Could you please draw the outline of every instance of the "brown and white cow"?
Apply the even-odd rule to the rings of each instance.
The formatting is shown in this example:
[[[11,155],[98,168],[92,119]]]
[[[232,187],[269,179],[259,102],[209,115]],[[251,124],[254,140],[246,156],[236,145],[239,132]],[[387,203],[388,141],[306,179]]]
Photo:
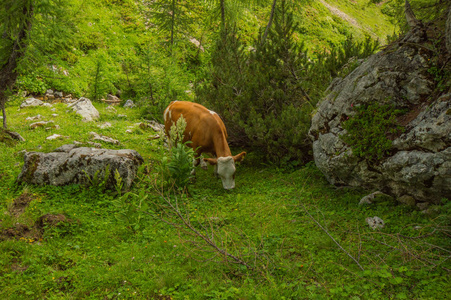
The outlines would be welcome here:
[[[172,125],[174,125],[182,114],[187,124],[184,134],[184,138],[183,142],[192,141],[187,144],[196,151],[195,167],[199,164],[201,153],[209,153],[216,158],[204,158],[204,161],[215,166],[215,173],[221,178],[224,189],[233,189],[235,186],[235,162],[240,161],[246,156],[246,151],[234,156],[232,156],[227,140],[228,135],[224,124],[218,114],[210,110],[199,104],[185,101],[174,101],[168,106],[164,112],[165,131],[168,136]]]

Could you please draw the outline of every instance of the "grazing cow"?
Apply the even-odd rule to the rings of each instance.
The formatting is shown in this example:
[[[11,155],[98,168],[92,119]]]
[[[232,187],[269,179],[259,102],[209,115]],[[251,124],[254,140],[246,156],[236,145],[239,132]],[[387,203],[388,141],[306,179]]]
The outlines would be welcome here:
[[[233,189],[235,186],[235,162],[240,161],[246,156],[246,151],[234,156],[232,156],[227,140],[228,135],[224,124],[218,114],[210,110],[199,104],[185,101],[172,101],[164,112],[165,131],[168,136],[172,125],[176,123],[180,116],[183,116],[187,124],[184,134],[184,138],[183,142],[191,141],[188,145],[194,149],[196,153],[195,166],[199,165],[201,153],[209,153],[216,158],[204,158],[204,161],[215,166],[215,173],[221,178],[224,189]]]

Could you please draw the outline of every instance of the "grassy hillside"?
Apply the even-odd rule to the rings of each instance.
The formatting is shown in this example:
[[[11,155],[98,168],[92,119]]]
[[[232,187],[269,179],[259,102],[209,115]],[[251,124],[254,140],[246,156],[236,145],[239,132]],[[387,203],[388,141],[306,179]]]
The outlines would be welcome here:
[[[374,39],[380,40],[382,44],[386,42],[387,35],[392,35],[394,31],[394,26],[389,21],[388,17],[381,13],[381,6],[370,3],[366,0],[351,1],[329,0],[324,0],[320,1],[312,1],[301,9],[302,13],[299,19],[301,26],[300,39],[306,41],[308,48],[312,51],[332,48],[338,46],[340,42],[344,41],[346,35],[353,35],[359,40],[363,39],[366,35],[370,36]]]
[[[87,1],[71,0],[35,13],[40,17],[36,17],[30,37],[30,48],[20,70],[21,75],[17,88],[35,93],[44,93],[46,89],[56,89],[79,96],[86,96],[94,100],[104,97],[109,93],[118,94],[136,100],[153,96],[159,101],[169,101],[177,98],[186,99],[186,90],[190,89],[189,83],[195,81],[198,71],[207,65],[220,27],[216,9],[196,1],[186,9],[184,20],[189,17],[189,21],[176,23],[174,37],[174,46],[170,46],[170,34],[165,24],[154,14],[161,8],[155,7],[155,1],[107,1],[91,0]],[[294,1],[293,8],[296,20],[300,25],[296,37],[299,43],[304,42],[313,59],[315,52],[329,51],[339,46],[350,34],[358,40],[363,40],[366,35],[384,42],[387,35],[393,33],[394,28],[385,15],[381,13],[381,7],[365,0],[353,1],[305,1]],[[260,27],[266,26],[270,13],[270,2],[264,5],[238,6],[233,14],[243,40],[250,44],[258,37]],[[192,43],[193,39],[200,41],[205,51],[201,51]]]
[[[365,192],[353,189],[338,189],[331,187],[312,163],[298,170],[287,170],[265,165],[257,154],[251,152],[237,168],[236,187],[232,192],[223,190],[220,180],[213,177],[211,167],[207,172],[199,168],[196,181],[189,187],[190,195],[179,195],[181,212],[189,214],[192,226],[201,232],[212,233],[218,246],[246,262],[251,268],[228,261],[185,227],[178,229],[160,220],[163,215],[168,223],[180,223],[180,219],[172,218],[159,188],[154,185],[159,163],[167,153],[158,140],[149,139],[156,132],[139,129],[140,118],[138,110],[119,108],[117,114],[106,110],[106,105],[95,104],[101,115],[98,122],[84,123],[75,113],[67,112],[66,104],[54,104],[56,112],[44,107],[19,109],[20,98],[7,107],[12,128],[21,133],[26,141],[12,146],[0,145],[0,299],[301,299],[445,299],[450,291],[450,240],[445,231],[450,219],[445,215],[426,217],[414,209],[399,205],[387,199],[368,206],[357,206]],[[131,191],[121,196],[97,186],[42,187],[22,185],[15,182],[23,163],[21,150],[46,152],[73,141],[88,142],[91,130],[120,140],[124,148],[136,149],[146,160]],[[60,129],[30,129],[26,118],[38,114],[45,120],[53,119]],[[38,231],[36,221],[47,213],[59,217],[62,222],[56,225],[49,224]],[[385,221],[385,229],[371,230],[364,218],[378,216]],[[50,142],[44,139],[55,132],[69,138]],[[96,127],[107,121],[114,126],[103,130]],[[102,144],[107,148],[118,148],[109,144]],[[124,132],[131,127],[133,134]]]

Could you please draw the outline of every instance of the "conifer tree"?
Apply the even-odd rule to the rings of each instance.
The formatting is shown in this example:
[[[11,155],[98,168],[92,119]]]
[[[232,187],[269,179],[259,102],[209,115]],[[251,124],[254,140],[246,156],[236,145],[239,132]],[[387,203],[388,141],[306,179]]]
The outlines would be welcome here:
[[[158,0],[149,4],[150,14],[154,19],[157,22],[160,32],[165,32],[169,34],[170,51],[172,53],[174,45],[180,33],[186,33],[185,36],[190,35],[191,27],[195,20],[190,16],[197,12],[198,8],[196,1],[180,0]]]
[[[15,83],[18,75],[16,68],[19,60],[24,56],[26,50],[28,34],[32,27],[33,7],[31,0],[0,0],[0,7],[5,8],[0,14],[0,63],[0,106],[3,116],[3,128],[7,130],[7,122],[5,108],[7,98],[7,94]]]

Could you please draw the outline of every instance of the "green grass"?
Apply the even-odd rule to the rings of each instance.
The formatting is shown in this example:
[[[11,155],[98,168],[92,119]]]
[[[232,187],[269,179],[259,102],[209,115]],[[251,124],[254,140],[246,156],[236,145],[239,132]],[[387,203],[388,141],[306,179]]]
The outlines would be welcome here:
[[[364,0],[348,1],[324,0],[324,2],[346,14],[350,20],[354,20],[357,24],[352,24],[347,20],[332,12],[324,5],[318,1],[313,1],[307,6],[302,6],[302,13],[298,20],[300,23],[299,40],[304,41],[310,53],[314,54],[325,50],[329,50],[336,47],[346,39],[346,36],[353,35],[358,40],[364,40],[366,34],[375,39],[381,40],[381,44],[386,44],[386,36],[394,33],[395,29],[386,15],[382,14],[379,7]]]
[[[200,252],[187,241],[196,239],[155,218],[166,212],[160,205],[162,200],[157,190],[150,184],[155,177],[155,165],[162,155],[158,140],[148,140],[155,132],[134,127],[132,134],[126,133],[127,128],[140,122],[138,111],[118,108],[118,114],[126,114],[128,118],[120,118],[106,110],[103,104],[95,104],[102,116],[98,122],[85,123],[62,104],[54,105],[56,113],[45,107],[17,110],[20,102],[7,106],[10,130],[19,132],[27,141],[11,146],[0,145],[0,231],[19,223],[31,226],[43,214],[63,214],[72,221],[59,226],[46,228],[37,240],[32,236],[20,239],[5,239],[0,242],[0,299],[344,299],[445,299],[450,291],[450,261],[445,259],[450,255],[449,222],[447,215],[427,217],[414,209],[388,201],[359,208],[358,201],[368,192],[351,189],[336,189],[330,185],[312,163],[298,170],[287,170],[265,165],[257,153],[250,153],[237,168],[236,189],[225,192],[219,179],[213,177],[211,168],[207,171],[198,168],[196,181],[191,185],[189,197],[179,197],[189,210],[193,226],[212,225],[217,238],[223,238],[223,247],[261,269],[264,273],[252,272],[242,266],[222,262],[220,256],[209,262],[210,253]],[[20,150],[47,152],[72,141],[88,142],[90,130],[121,140],[124,148],[135,149],[144,157],[149,173],[142,169],[130,194],[123,198],[98,188],[73,185],[63,187],[22,185],[14,183],[24,162]],[[31,130],[25,117],[41,114],[44,120],[53,119],[62,128],[48,131],[41,129]],[[20,216],[14,217],[9,212],[12,202],[26,192],[33,200]],[[386,222],[386,227],[379,231],[370,230],[364,218],[378,216]],[[364,271],[328,237],[326,233],[308,216],[306,209],[343,248],[359,262]],[[55,133],[71,137],[66,140],[46,141],[45,137]],[[96,125],[111,121],[113,127],[101,131]],[[419,237],[432,232],[434,227],[438,229],[433,235],[410,240],[401,236]],[[258,252],[261,263],[254,264],[252,251]],[[104,143],[107,148],[121,148]],[[130,218],[124,222],[123,214]]]

